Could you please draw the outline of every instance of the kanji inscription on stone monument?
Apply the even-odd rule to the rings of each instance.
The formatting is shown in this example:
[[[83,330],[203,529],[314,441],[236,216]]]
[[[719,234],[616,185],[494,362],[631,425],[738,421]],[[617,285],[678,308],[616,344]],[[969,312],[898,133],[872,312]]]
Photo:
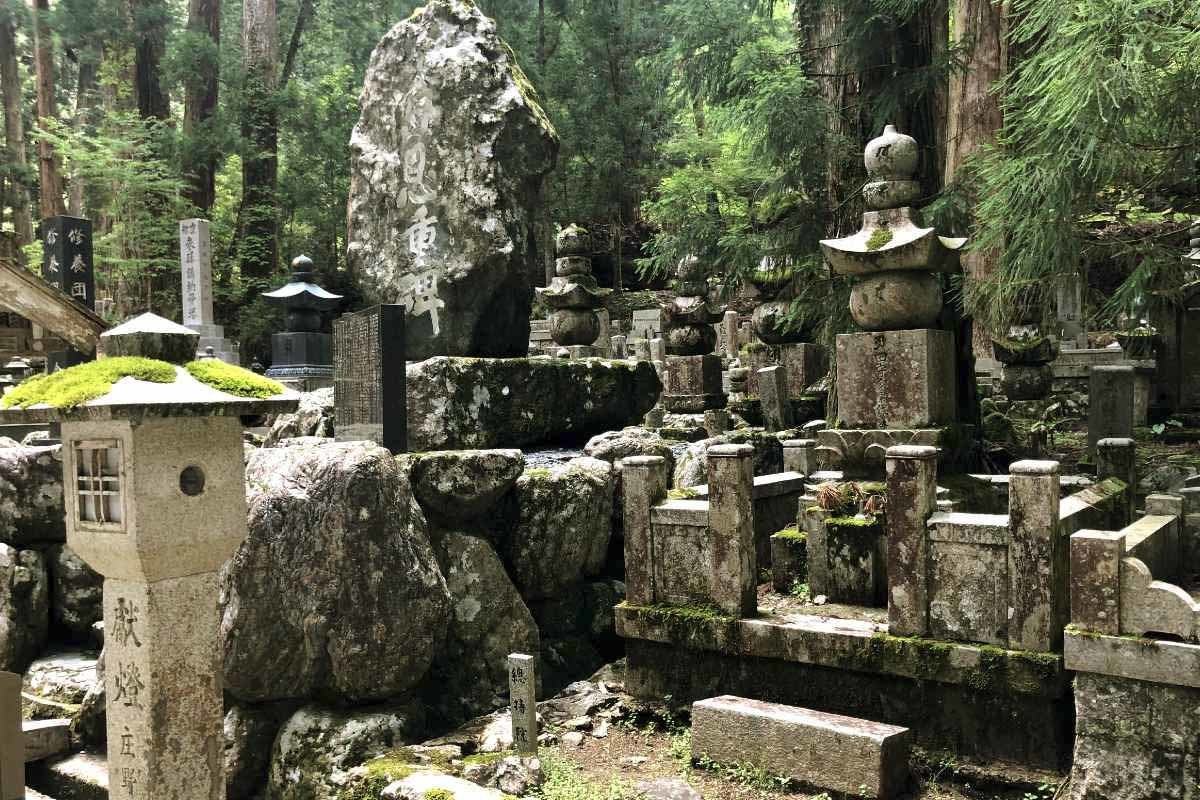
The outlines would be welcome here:
[[[92,223],[88,219],[66,216],[55,216],[42,220],[40,228],[43,249],[42,276],[45,281],[60,289],[78,303],[94,311],[95,301],[92,231]]]
[[[534,656],[522,654],[509,654],[508,661],[513,747],[520,755],[536,755],[538,731],[536,694],[537,690],[537,676]]]
[[[406,372],[405,349],[405,306],[397,304],[375,306],[360,312],[344,315],[334,322],[335,431],[339,440],[372,440],[384,446],[395,454],[407,450]]]
[[[186,219],[179,222],[180,249],[182,272],[181,284],[183,315],[183,323],[187,326],[214,325],[212,290],[210,222],[203,219]]]

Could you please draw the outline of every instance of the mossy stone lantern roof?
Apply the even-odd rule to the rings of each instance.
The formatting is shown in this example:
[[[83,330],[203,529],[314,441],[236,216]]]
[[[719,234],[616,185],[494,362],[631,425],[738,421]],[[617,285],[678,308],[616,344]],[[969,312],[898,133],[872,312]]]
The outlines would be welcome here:
[[[245,369],[213,359],[195,359],[198,334],[182,326],[148,312],[110,330],[101,337],[101,348],[106,357],[47,375],[32,377],[0,398],[0,422],[33,423],[155,418],[159,417],[252,416],[289,411],[297,407],[299,395],[277,383]]]

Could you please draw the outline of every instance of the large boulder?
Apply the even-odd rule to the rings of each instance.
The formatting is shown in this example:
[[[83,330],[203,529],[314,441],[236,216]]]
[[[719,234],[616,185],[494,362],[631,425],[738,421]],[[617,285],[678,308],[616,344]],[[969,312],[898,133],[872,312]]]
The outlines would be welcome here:
[[[42,553],[31,550],[18,550],[6,544],[0,544],[0,671],[22,674],[43,649],[47,641],[49,614],[49,596],[47,571]]]
[[[279,414],[274,420],[263,444],[268,447],[278,446],[284,440],[305,437],[321,437],[328,438],[334,436],[334,422],[335,404],[334,389],[330,387],[301,394],[296,411]]]
[[[460,523],[485,515],[513,486],[524,470],[525,460],[521,450],[464,450],[432,452],[412,456],[411,480],[417,499],[426,513],[440,522]]]
[[[495,23],[483,15],[474,3],[457,0],[432,0],[386,34],[371,55],[360,100],[362,112],[351,138],[352,173],[348,209],[348,260],[368,302],[403,303],[407,309],[406,348],[410,361],[437,355],[480,356],[515,356],[527,353],[533,276],[542,276],[551,232],[543,225],[543,178],[554,168],[558,138],[509,48],[497,37]]]
[[[504,539],[503,551],[517,585],[526,601],[558,597],[586,577],[598,574],[604,566],[610,537],[614,482],[613,466],[597,459],[582,456],[555,468],[527,470],[518,481],[515,494],[519,520]]]
[[[54,625],[65,638],[77,642],[94,642],[93,626],[103,619],[102,597],[103,593],[103,577],[92,569],[65,544],[51,546],[46,552],[50,579],[51,595],[51,614]]]
[[[658,456],[664,458],[669,472],[673,470],[674,460],[672,442],[659,435],[656,431],[645,428],[639,425],[601,433],[591,438],[584,447],[584,454],[614,464],[619,470],[621,461],[629,456]]]
[[[274,741],[283,721],[289,717],[288,710],[277,704],[254,706],[232,704],[226,711],[223,724],[224,751],[223,760],[226,788],[226,797],[232,800],[255,797],[266,781],[270,765]]]
[[[372,758],[418,739],[424,723],[421,705],[408,704],[343,712],[316,706],[306,706],[295,712],[281,727],[272,749],[266,800],[314,800],[336,797],[340,789],[352,781],[355,776],[351,770]]]
[[[507,359],[434,358],[407,366],[407,402],[410,447],[413,451],[506,447],[515,447],[581,437],[623,427],[642,418],[656,402],[662,385],[651,363],[618,360]]]
[[[455,532],[446,532],[438,545],[440,560],[452,601],[453,619],[446,633],[444,648],[435,661],[431,674],[436,684],[435,702],[444,717],[457,721],[487,713],[505,704],[508,691],[507,655],[514,652],[535,653],[539,652],[539,632],[532,615],[509,578],[499,558],[487,540]]]
[[[251,702],[329,694],[353,701],[383,700],[409,690],[422,680],[450,617],[449,596],[431,547],[425,519],[395,458],[385,449],[371,442],[330,442],[324,445],[265,449],[254,452],[248,465],[249,536],[221,573],[225,688],[241,701]]]
[[[21,446],[0,448],[0,543],[20,546],[35,542],[56,542],[65,540],[61,446],[56,445],[48,447],[29,447]]]

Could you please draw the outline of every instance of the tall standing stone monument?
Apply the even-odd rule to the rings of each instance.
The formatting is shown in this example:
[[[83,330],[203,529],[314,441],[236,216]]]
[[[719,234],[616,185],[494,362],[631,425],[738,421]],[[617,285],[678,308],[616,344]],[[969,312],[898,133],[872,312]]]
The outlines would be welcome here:
[[[59,215],[42,220],[39,229],[43,250],[41,274],[44,280],[67,295],[76,303],[93,311],[96,307],[92,228],[90,219]],[[72,348],[47,352],[48,371],[81,363],[89,356]]]
[[[919,153],[916,141],[888,124],[883,134],[866,145],[864,160],[869,179],[862,192],[868,210],[863,214],[863,229],[849,237],[820,242],[826,260],[835,273],[857,278],[850,300],[851,317],[866,332],[838,335],[836,339],[838,411],[842,430],[819,432],[822,452],[845,469],[848,460],[861,454],[847,452],[846,443],[858,439],[869,440],[877,430],[917,431],[921,435],[905,435],[904,441],[890,441],[886,435],[869,450],[874,454],[872,468],[882,473],[884,446],[894,444],[940,445],[946,427],[956,422],[957,411],[954,333],[934,327],[943,306],[941,283],[935,273],[959,271],[959,251],[966,240],[941,237],[931,228],[918,227],[909,204],[920,196],[920,184],[914,179]]]
[[[368,302],[403,304],[407,313],[407,358],[414,361],[436,356],[518,357],[527,355],[533,279],[543,274],[551,234],[543,222],[543,178],[554,168],[558,137],[510,51],[498,37],[495,24],[473,4],[459,0],[432,0],[386,34],[371,56],[361,97],[362,114],[351,138],[352,174],[349,204],[348,260]]]
[[[334,359],[335,431],[337,439],[343,441],[369,440],[380,444],[396,455],[407,450],[407,419],[404,308],[397,305],[381,305],[343,316],[334,322]]]
[[[241,416],[293,410],[297,397],[280,394],[261,399],[232,395],[201,381],[179,365],[194,358],[197,334],[165,319],[147,313],[105,334],[105,353],[156,355],[175,373],[174,381],[153,383],[126,376],[105,394],[76,406],[54,407],[30,399],[27,408],[0,410],[0,422],[61,422],[67,544],[92,568],[104,576],[105,676],[109,790],[111,800],[220,800],[224,799],[222,674],[220,665],[217,571],[247,535]],[[69,381],[94,365],[85,363],[47,380]],[[263,381],[250,372],[231,367],[242,381]]]
[[[217,358],[232,364],[238,364],[237,347],[225,339],[223,327],[216,324],[213,310],[211,233],[209,220],[201,219],[185,219],[180,222],[179,230],[181,265],[181,292],[183,324],[200,335],[198,354],[205,354],[210,346]]]

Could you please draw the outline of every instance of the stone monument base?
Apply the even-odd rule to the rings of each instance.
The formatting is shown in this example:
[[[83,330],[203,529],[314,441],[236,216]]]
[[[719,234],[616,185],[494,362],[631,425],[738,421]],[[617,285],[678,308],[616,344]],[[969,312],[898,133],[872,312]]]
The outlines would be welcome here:
[[[788,397],[795,399],[802,396],[811,385],[821,380],[828,372],[828,361],[825,347],[810,343],[792,343],[775,345],[753,343],[742,350],[742,365],[750,370],[747,392],[755,397],[759,395],[757,370],[775,365],[784,366],[787,382]]]
[[[668,411],[679,413],[702,413],[707,410],[726,406],[726,396],[722,390],[722,373],[721,358],[713,354],[692,356],[670,356],[666,358],[664,388],[662,404]]]
[[[954,338],[950,332],[936,329],[910,329],[867,333],[841,334],[836,337],[837,381],[840,423],[847,428],[880,429],[906,429],[927,428],[950,423],[955,420],[957,407]]]
[[[223,325],[194,324],[185,326],[199,334],[200,338],[197,347],[197,357],[206,357],[208,348],[212,347],[214,357],[234,365],[239,365],[240,361],[239,347],[225,338]]]
[[[913,429],[822,429],[817,434],[817,454],[821,470],[840,470],[846,478],[882,479],[885,472],[884,455],[888,447],[900,445],[917,445],[938,447],[939,471],[962,472],[970,467],[975,437],[975,426],[951,425],[935,428]]]

